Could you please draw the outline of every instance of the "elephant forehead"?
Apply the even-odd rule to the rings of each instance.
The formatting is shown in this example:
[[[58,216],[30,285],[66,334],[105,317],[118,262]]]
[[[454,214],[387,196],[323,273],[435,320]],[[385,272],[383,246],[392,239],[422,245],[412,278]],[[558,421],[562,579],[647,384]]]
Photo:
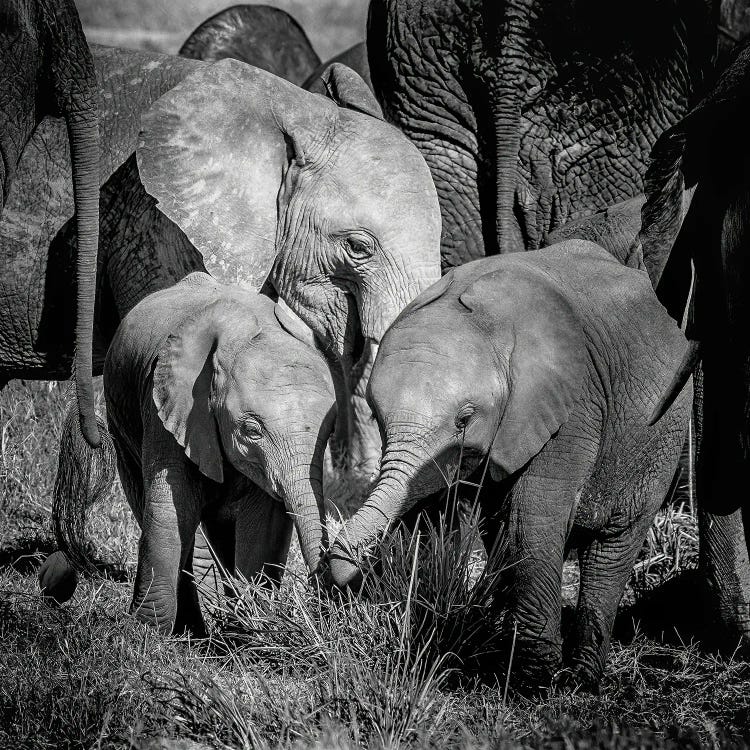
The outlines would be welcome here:
[[[359,180],[370,186],[370,191],[381,197],[383,205],[399,207],[404,200],[410,211],[417,207],[423,211],[426,219],[433,220],[440,215],[436,190],[427,164],[415,146],[393,126],[358,113],[352,113],[365,123],[356,122],[357,129],[343,128],[342,144],[337,151],[339,164],[347,169],[354,177],[354,185],[359,189]]]

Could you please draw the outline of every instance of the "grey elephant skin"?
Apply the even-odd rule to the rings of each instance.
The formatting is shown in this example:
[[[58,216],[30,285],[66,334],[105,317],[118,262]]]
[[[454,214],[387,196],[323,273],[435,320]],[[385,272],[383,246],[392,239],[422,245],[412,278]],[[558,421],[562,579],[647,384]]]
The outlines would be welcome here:
[[[209,18],[194,31],[178,51],[180,56],[208,61],[215,61],[227,58],[237,59],[268,71],[297,85],[302,85],[321,62],[303,29],[294,18],[283,10],[265,5],[252,5],[243,4],[230,7]]]
[[[357,356],[356,336],[375,344],[391,321],[414,296],[439,277],[439,206],[429,171],[416,148],[392,126],[385,123],[368,87],[342,65],[331,70],[337,102],[304,91],[276,77],[230,59],[214,64],[131,51],[94,47],[101,110],[101,254],[98,277],[96,365],[99,370],[107,346],[122,316],[146,294],[174,283],[191,271],[205,269],[221,280],[259,289],[266,281],[318,335],[338,372],[340,414],[348,414],[349,383],[342,373],[349,373]],[[72,345],[61,323],[70,315],[67,249],[73,240],[71,199],[66,182],[66,144],[61,130],[52,123],[35,134],[20,166],[13,206],[0,223],[0,239],[14,273],[0,281],[0,290],[8,300],[31,300],[9,309],[9,319],[18,331],[15,356],[26,364],[23,377],[65,377]],[[143,125],[137,159],[132,155]]]
[[[650,262],[658,295],[677,320],[689,309],[688,336],[695,342],[679,369],[662,403],[668,403],[700,361],[704,396],[696,411],[698,450],[696,471],[700,546],[699,565],[705,589],[700,611],[705,615],[708,639],[732,653],[740,641],[746,649],[750,641],[750,566],[748,562],[748,505],[742,492],[750,468],[748,408],[750,401],[750,352],[747,339],[750,280],[745,257],[748,238],[749,164],[743,125],[750,111],[750,46],[746,43],[737,49],[732,63],[721,76],[712,91],[682,121],[662,135],[654,149],[640,238],[643,254]],[[690,295],[691,263],[695,269],[694,294]],[[686,189],[694,190],[691,203],[681,199]]]
[[[686,431],[692,394],[688,386],[654,427],[647,420],[686,347],[685,337],[657,301],[646,273],[624,267],[592,242],[572,241],[548,249],[479,260],[452,270],[405,309],[383,339],[370,380],[368,396],[385,439],[380,476],[365,504],[345,525],[332,546],[330,560],[331,577],[340,587],[359,584],[363,554],[374,541],[421,499],[441,489],[458,471],[478,481],[488,467],[480,501],[488,550],[499,537],[508,542],[508,595],[505,624],[511,636],[517,625],[513,675],[520,689],[535,690],[548,685],[561,665],[561,581],[563,561],[569,546],[578,546],[581,579],[576,621],[568,648],[568,676],[575,684],[596,685],[603,671],[616,610],[645,534],[670,484]]]
[[[75,318],[70,324],[70,335],[74,330],[75,352],[74,370],[82,433],[93,448],[99,444],[94,408],[92,380],[92,347],[98,230],[98,186],[96,170],[98,151],[96,87],[93,63],[73,0],[5,0],[0,8],[0,217],[9,201],[19,161],[36,128],[45,117],[63,117],[70,144],[78,242],[70,257],[75,259]],[[22,372],[28,361],[17,357],[16,323],[5,309],[3,323],[6,334],[0,347],[0,386]],[[3,275],[12,275],[17,270],[5,258]]]
[[[206,539],[228,572],[239,571],[248,579],[264,571],[270,580],[279,581],[286,560],[293,525],[297,530],[304,559],[313,572],[327,543],[322,490],[322,462],[335,411],[333,386],[325,359],[309,342],[309,332],[269,298],[250,291],[219,284],[206,274],[197,272],[170,288],[150,295],[131,310],[118,329],[107,356],[104,375],[107,416],[123,488],[142,530],[132,609],[139,618],[168,633],[174,629],[204,632],[194,579],[202,580],[212,562]],[[80,484],[67,489],[72,502],[55,513],[75,516],[85,512],[90,489]],[[60,570],[43,568],[41,575],[48,596],[56,596]],[[63,518],[57,522],[71,529],[71,520]]]
[[[387,118],[399,126],[418,145],[430,167],[439,193],[443,222],[442,252],[444,269],[499,251],[539,248],[549,232],[567,222],[642,193],[649,152],[659,134],[683,116],[711,67],[717,28],[710,5],[700,0],[636,3],[620,14],[597,2],[514,0],[487,3],[480,0],[371,0],[366,43],[373,86]]]

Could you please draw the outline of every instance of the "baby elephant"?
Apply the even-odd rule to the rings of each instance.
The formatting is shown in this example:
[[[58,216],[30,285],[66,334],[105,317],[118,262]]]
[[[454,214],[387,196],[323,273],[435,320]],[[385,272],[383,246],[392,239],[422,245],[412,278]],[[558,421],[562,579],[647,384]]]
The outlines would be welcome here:
[[[687,346],[681,331],[658,303],[645,272],[623,267],[595,244],[576,240],[538,251],[483,259],[457,267],[405,308],[384,337],[369,382],[368,397],[384,438],[380,477],[363,507],[346,523],[330,552],[331,575],[338,586],[358,585],[364,550],[390,525],[423,498],[440,490],[457,473],[479,477],[488,468],[480,500],[488,549],[501,533],[509,548],[507,628],[518,631],[512,672],[519,688],[534,691],[548,684],[562,666],[561,620],[561,578],[567,548],[578,546],[581,566],[580,591],[565,680],[594,687],[601,677],[617,607],[645,534],[668,489],[686,433],[692,388],[685,389],[662,419],[650,426],[650,416]]]
[[[296,528],[305,562],[313,572],[327,543],[321,482],[324,450],[333,425],[334,393],[326,360],[305,339],[308,330],[266,296],[220,284],[204,273],[193,273],[175,286],[146,297],[122,321],[106,357],[104,379],[108,424],[116,450],[119,471],[127,499],[142,529],[132,608],[140,618],[167,632],[188,627],[198,632],[203,628],[194,580],[212,563],[201,534],[195,535],[201,522],[203,531],[230,571],[236,566],[247,578],[263,570],[278,580],[288,552],[293,523]],[[53,575],[43,572],[39,579],[51,583],[46,593],[55,597]]]

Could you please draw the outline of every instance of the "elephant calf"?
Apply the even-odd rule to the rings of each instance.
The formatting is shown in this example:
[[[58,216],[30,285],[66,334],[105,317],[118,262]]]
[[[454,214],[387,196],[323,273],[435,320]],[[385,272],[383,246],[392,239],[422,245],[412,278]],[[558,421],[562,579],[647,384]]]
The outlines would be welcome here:
[[[310,331],[272,301],[256,293],[220,284],[204,273],[193,273],[172,287],[144,298],[123,320],[110,347],[105,364],[104,379],[108,421],[124,491],[142,530],[132,608],[139,618],[167,632],[188,628],[200,633],[203,625],[194,582],[213,561],[202,534],[209,540],[230,573],[235,567],[248,578],[263,570],[277,581],[287,557],[293,522],[296,527],[305,562],[314,571],[327,544],[321,482],[323,456],[335,413],[333,387],[325,360],[309,343]],[[56,587],[65,577],[58,568],[61,560],[58,553],[39,574],[46,594],[60,600]],[[70,513],[85,510],[79,501]],[[87,494],[73,491],[72,498]]]
[[[510,551],[506,626],[518,627],[513,674],[520,688],[532,691],[549,684],[563,663],[560,629],[562,568],[568,546],[578,546],[581,565],[580,593],[565,675],[575,683],[592,686],[601,678],[616,610],[645,535],[668,489],[685,435],[692,395],[687,387],[660,421],[650,426],[650,417],[687,345],[683,335],[656,299],[646,273],[622,266],[596,244],[575,240],[534,252],[485,258],[454,269],[405,308],[384,337],[369,382],[368,397],[385,440],[380,477],[365,504],[345,525],[330,552],[331,575],[338,586],[358,585],[364,550],[390,525],[422,499],[445,487],[445,476],[488,473],[479,499],[488,548],[502,533]]]

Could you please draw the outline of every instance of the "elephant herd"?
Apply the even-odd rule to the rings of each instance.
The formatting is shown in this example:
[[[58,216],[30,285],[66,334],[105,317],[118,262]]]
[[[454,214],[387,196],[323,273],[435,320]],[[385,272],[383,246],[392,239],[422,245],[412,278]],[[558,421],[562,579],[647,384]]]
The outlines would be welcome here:
[[[694,0],[638,1],[613,25],[610,8],[591,0],[370,0],[366,40],[323,65],[299,25],[284,12],[262,5],[234,6],[203,22],[175,56],[86,45],[73,0],[9,0],[0,10],[0,263],[0,378],[63,379],[74,373],[78,400],[65,423],[54,509],[60,547],[39,570],[43,592],[59,601],[73,595],[75,570],[84,566],[79,529],[114,460],[141,533],[132,610],[164,632],[205,631],[195,581],[218,559],[226,571],[279,579],[295,528],[306,565],[323,585],[357,589],[368,555],[384,532],[458,478],[477,483],[483,538],[489,551],[502,538],[510,553],[503,623],[514,634],[517,688],[534,692],[555,682],[594,688],[603,674],[616,610],[648,527],[670,488],[691,418],[696,421],[702,612],[717,642],[733,646],[750,638],[750,508],[741,491],[750,459],[750,275],[744,255],[750,239],[750,163],[742,138],[750,95],[750,46],[735,42],[747,21],[734,4]],[[321,471],[328,441],[349,468],[377,475],[364,503],[328,542]],[[571,548],[579,553],[581,580],[574,627],[563,649],[560,627],[562,564]],[[108,427],[94,415],[91,376],[103,372]]]

